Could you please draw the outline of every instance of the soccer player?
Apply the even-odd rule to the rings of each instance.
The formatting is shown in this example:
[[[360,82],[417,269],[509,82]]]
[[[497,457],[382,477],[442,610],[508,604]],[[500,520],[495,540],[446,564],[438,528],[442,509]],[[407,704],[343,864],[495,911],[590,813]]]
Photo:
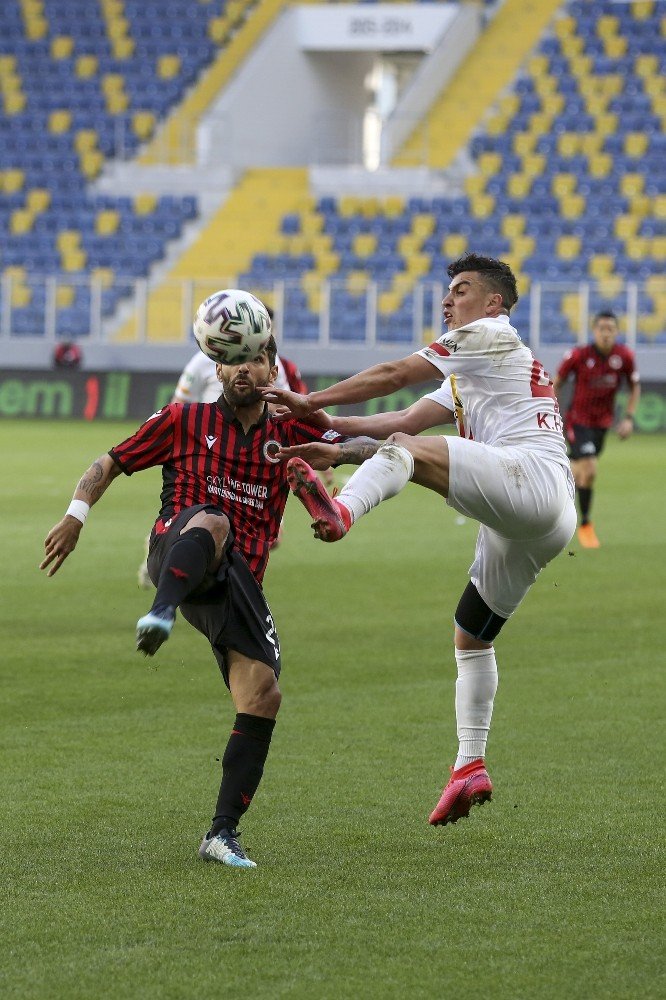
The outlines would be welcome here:
[[[607,431],[614,422],[615,396],[622,382],[626,381],[631,388],[624,416],[617,425],[619,439],[626,439],[633,432],[634,418],[640,396],[640,382],[633,351],[618,342],[618,323],[616,315],[611,311],[601,311],[594,316],[592,327],[593,340],[591,344],[571,349],[564,357],[553,383],[556,394],[571,375],[574,379],[573,396],[565,418],[566,435],[569,445],[569,456],[576,485],[580,515],[578,538],[584,548],[598,548],[600,544],[590,517],[594,484],[596,479],[598,457],[601,453]]]
[[[451,283],[442,305],[448,332],[429,346],[402,360],[380,364],[322,391],[303,396],[266,389],[265,396],[285,405],[302,418],[328,405],[365,401],[438,376],[444,380],[442,387],[403,412],[364,418],[322,418],[329,426],[380,436],[389,433],[387,443],[356,441],[285,448],[279,453],[288,460],[290,486],[314,519],[315,536],[328,543],[343,538],[359,519],[384,500],[394,496],[411,480],[441,495],[459,513],[480,522],[474,562],[454,616],[454,639],[457,674],[455,705],[459,746],[451,777],[428,821],[434,825],[452,823],[469,814],[472,805],[489,801],[493,787],[485,765],[485,753],[498,679],[494,642],[504,624],[518,607],[541,570],[566,546],[575,529],[574,485],[567,458],[559,409],[551,379],[509,323],[509,312],[518,299],[514,274],[505,262],[469,253],[448,266]],[[363,462],[335,499],[329,498],[303,456],[316,463]],[[460,437],[412,436],[427,426],[456,421]]]
[[[163,472],[161,507],[152,532],[148,566],[157,591],[150,611],[137,622],[137,649],[152,657],[172,632],[178,607],[183,617],[208,638],[237,713],[222,763],[222,780],[212,825],[200,848],[200,857],[243,868],[256,867],[244,852],[238,840],[237,823],[250,804],[261,779],[281,698],[278,682],[281,664],[278,634],[261,585],[272,542],[278,530],[289,491],[285,466],[275,455],[281,447],[319,439],[338,440],[340,435],[298,421],[276,422],[258,389],[274,384],[277,377],[276,344],[272,337],[265,351],[238,365],[217,365],[222,392],[216,403],[169,404],[152,416],[132,435],[96,460],[80,480],[64,518],[48,532],[42,566],[52,577],[76,546],[89,510],[118,476],[161,465]]]
[[[217,373],[217,364],[199,349],[189,361],[181,373],[172,398],[172,402],[188,403],[215,403],[220,396],[221,388]],[[284,388],[306,394],[308,390],[297,366],[292,360],[276,355],[277,374],[274,385],[278,388]],[[153,588],[147,563],[149,537],[146,541],[146,552],[137,572],[138,585],[145,590]],[[280,528],[271,547],[278,547],[282,532]],[[331,487],[333,480],[333,473],[329,469],[327,483]],[[266,307],[272,320],[274,311]]]

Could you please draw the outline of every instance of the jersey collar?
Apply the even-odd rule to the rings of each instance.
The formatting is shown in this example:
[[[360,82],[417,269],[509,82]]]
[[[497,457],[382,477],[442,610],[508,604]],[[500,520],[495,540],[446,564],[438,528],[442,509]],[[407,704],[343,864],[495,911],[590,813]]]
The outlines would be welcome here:
[[[242,429],[242,426],[235,413],[226,400],[223,391],[215,404],[215,405],[224,416],[227,419],[238,424]],[[267,403],[264,403],[264,408],[262,413],[258,420],[250,426],[250,428],[262,426],[267,422],[269,410]]]

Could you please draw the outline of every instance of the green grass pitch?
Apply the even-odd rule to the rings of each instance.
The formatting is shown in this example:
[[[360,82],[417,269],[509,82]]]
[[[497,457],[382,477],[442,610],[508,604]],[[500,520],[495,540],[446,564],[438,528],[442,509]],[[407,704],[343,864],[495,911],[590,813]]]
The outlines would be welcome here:
[[[602,549],[582,552],[576,543],[547,569],[497,643],[500,680],[488,757],[495,799],[455,827],[431,829],[426,822],[456,753],[452,616],[474,550],[475,524],[463,523],[437,497],[413,486],[372,514],[338,546],[313,541],[306,513],[294,500],[288,506],[284,544],[273,556],[265,587],[282,639],[284,700],[262,788],[241,827],[246,848],[260,867],[245,873],[200,862],[196,853],[217,795],[221,757],[234,712],[206,642],[182,620],[153,662],[134,652],[134,625],[151,601],[136,585],[136,569],[157,504],[160,474],[154,470],[115,482],[88,520],[78,549],[52,580],[37,572],[45,534],[66,508],[76,481],[92,460],[132,430],[129,426],[5,422],[0,427],[4,463],[0,494],[3,513],[1,631],[2,718],[0,994],[6,998],[61,1000],[160,998],[416,998],[437,996],[505,998],[646,998],[664,996],[662,897],[664,643],[666,461],[664,437],[611,438],[601,462],[594,512]]]

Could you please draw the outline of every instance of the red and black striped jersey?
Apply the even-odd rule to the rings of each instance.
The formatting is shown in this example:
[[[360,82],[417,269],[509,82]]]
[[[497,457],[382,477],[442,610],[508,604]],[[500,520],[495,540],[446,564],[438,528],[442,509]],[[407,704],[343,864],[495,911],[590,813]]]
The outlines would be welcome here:
[[[633,351],[625,345],[616,343],[608,355],[601,354],[594,343],[573,348],[565,356],[558,370],[558,375],[563,381],[573,374],[575,381],[572,400],[567,413],[567,425],[572,424],[607,429],[613,424],[615,397],[623,379],[631,385],[639,380]]]
[[[286,465],[273,457],[279,447],[320,440],[332,443],[345,440],[338,432],[315,427],[298,420],[276,421],[266,408],[260,420],[246,433],[222,395],[215,403],[171,403],[152,416],[130,437],[110,450],[109,454],[127,475],[157,465],[163,465],[163,483],[157,528],[187,507],[203,503],[218,506],[228,516],[238,546],[258,580],[263,578],[271,545],[277,535],[289,491],[286,479]]]

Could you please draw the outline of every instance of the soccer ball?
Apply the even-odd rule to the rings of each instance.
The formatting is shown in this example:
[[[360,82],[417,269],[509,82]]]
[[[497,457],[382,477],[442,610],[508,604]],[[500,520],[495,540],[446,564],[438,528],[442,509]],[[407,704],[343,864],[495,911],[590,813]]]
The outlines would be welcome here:
[[[237,289],[223,289],[208,297],[198,308],[193,325],[193,333],[201,350],[210,358],[220,364],[235,365],[254,357],[267,346],[271,333],[271,320],[265,305],[251,293]]]

